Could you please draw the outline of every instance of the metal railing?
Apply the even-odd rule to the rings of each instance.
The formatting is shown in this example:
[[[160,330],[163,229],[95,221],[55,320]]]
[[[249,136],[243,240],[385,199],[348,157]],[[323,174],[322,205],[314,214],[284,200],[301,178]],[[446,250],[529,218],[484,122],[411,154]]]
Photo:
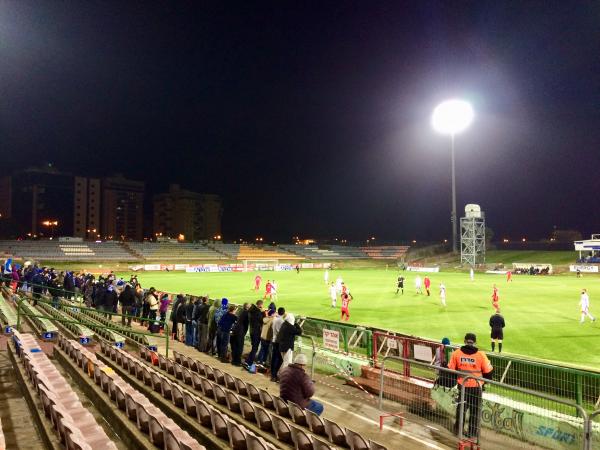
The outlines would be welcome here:
[[[381,361],[379,387],[379,408],[382,412],[382,417],[398,416],[405,420],[421,423],[436,430],[442,439],[452,443],[470,441],[487,449],[531,449],[536,448],[561,449],[579,449],[590,450],[592,441],[591,418],[581,406],[574,402],[524,388],[481,378],[408,358],[388,356]],[[420,373],[430,375],[416,378],[402,375],[402,367],[408,364],[419,368]],[[460,385],[452,382],[446,384],[443,380],[453,380],[459,376],[463,378]],[[468,424],[466,433],[464,427],[468,415]]]
[[[104,330],[108,330],[118,334],[127,332],[126,333],[143,336],[150,336],[154,338],[164,338],[165,342],[165,356],[168,357],[170,336],[169,331],[169,323],[156,319],[151,321],[164,326],[164,337],[156,334],[139,331],[129,328],[125,329],[119,326],[115,323],[114,325],[105,323],[95,323],[90,316],[90,320],[80,320],[61,318],[40,314],[33,313],[26,311],[22,304],[29,300],[22,297],[18,297],[17,305],[17,322],[16,327],[18,331],[21,331],[21,317],[29,317],[35,319],[43,319],[63,323],[81,325],[91,329],[95,331],[100,328]],[[140,319],[136,316],[105,311],[99,311],[95,309],[77,305],[73,307],[79,312],[85,311],[89,312],[106,314],[112,317],[114,316],[127,318]],[[53,302],[39,298],[36,303],[43,303],[52,307],[58,310]],[[147,317],[145,320],[150,321]]]

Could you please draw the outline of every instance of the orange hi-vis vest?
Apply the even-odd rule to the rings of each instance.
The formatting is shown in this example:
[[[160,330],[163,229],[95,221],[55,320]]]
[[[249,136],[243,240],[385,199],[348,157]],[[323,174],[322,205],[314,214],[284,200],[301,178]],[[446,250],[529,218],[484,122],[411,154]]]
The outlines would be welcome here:
[[[483,374],[491,372],[493,368],[486,355],[480,351],[470,355],[465,353],[459,348],[452,353],[448,366],[448,368],[462,372],[465,372],[475,377],[482,378]],[[464,381],[464,378],[459,376],[457,380],[458,384],[463,385],[463,380],[465,387],[477,387],[481,385],[481,382],[473,379],[468,379]]]

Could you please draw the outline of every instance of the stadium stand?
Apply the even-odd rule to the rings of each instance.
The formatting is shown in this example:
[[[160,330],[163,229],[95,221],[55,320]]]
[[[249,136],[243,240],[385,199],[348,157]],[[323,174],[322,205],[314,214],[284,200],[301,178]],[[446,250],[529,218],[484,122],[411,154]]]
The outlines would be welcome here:
[[[359,259],[369,258],[369,256],[358,247],[336,246],[323,246],[323,248],[313,245],[309,246],[293,245],[282,245],[279,247],[308,259],[317,260],[336,260]]]
[[[153,445],[169,450],[205,450],[205,447],[201,445],[168,416],[149,401],[147,397],[134,388],[92,353],[75,341],[60,337],[59,346],[77,365],[79,370],[83,371],[99,385],[108,398],[115,403],[118,408],[126,413],[130,420],[135,420],[139,429],[146,434]]]
[[[65,448],[70,449],[85,449],[90,448],[117,449],[115,443],[109,439],[104,430],[96,421],[92,414],[84,407],[77,395],[63,376],[40,348],[39,344],[33,336],[28,334],[21,334],[15,331],[12,336],[16,352],[30,380],[33,384],[39,397],[45,414],[52,422],[53,426]]]
[[[29,240],[21,241],[8,241],[4,240],[0,242],[0,251],[18,258],[26,260],[63,261],[134,261],[137,259],[133,254],[129,252],[118,242],[64,242],[53,240],[45,240],[33,241]]]
[[[240,439],[245,433],[245,439],[260,439],[244,422],[257,426],[260,431],[270,434],[279,441],[293,446],[297,449],[331,448],[335,445],[364,450],[386,448],[378,444],[371,444],[359,434],[345,428],[332,421],[328,421],[293,404],[286,402],[278,396],[257,388],[251,383],[242,380],[192,357],[173,351],[173,358],[166,358],[140,346],[140,355],[144,364],[122,350],[103,345],[102,351],[132,373],[131,364],[135,366],[135,373],[142,371],[142,378],[150,385],[154,386],[166,378],[173,381],[180,380],[194,391],[190,391],[187,387],[172,395],[173,399],[181,397],[178,401],[188,414],[194,414],[192,404],[197,405],[195,413],[199,414],[197,395],[204,395],[208,404],[214,408],[222,407],[227,409],[230,423],[215,425],[215,415],[211,414],[212,424],[223,429],[227,426],[232,447],[236,448],[229,428],[234,428],[238,420],[236,432]],[[204,423],[208,424],[209,415],[205,413]],[[159,361],[156,368],[149,365],[154,361]],[[162,373],[153,378],[152,371]],[[268,447],[240,447],[238,448],[269,448]],[[363,441],[367,446],[358,445]],[[202,424],[202,419],[197,417]]]
[[[124,245],[140,258],[148,261],[153,260],[163,261],[168,260],[217,260],[225,258],[224,254],[216,251],[203,244],[195,243],[163,242],[127,242]]]
[[[288,251],[281,246],[277,247],[267,245],[259,247],[245,244],[227,244],[220,243],[211,245],[215,250],[227,256],[232,259],[241,260],[280,260],[297,260],[302,259],[297,255]]]
[[[361,251],[362,251],[369,257],[373,259],[396,260],[401,259],[405,256],[410,246],[368,246],[366,247],[361,247]]]

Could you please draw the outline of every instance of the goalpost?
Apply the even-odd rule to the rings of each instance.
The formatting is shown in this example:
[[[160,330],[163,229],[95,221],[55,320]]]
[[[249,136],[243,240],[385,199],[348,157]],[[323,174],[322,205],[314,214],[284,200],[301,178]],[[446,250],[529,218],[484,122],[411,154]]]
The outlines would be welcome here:
[[[263,259],[259,260],[243,260],[243,272],[256,271],[262,271],[269,270],[274,271],[279,264],[279,260],[275,259]]]

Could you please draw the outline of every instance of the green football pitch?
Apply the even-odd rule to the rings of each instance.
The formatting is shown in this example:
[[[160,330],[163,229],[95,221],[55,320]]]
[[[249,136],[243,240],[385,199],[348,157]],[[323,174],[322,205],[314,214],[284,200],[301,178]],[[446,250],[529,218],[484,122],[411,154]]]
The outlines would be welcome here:
[[[343,269],[330,271],[330,282],[340,275],[348,286],[354,298],[350,306],[350,323],[373,326],[437,340],[447,337],[454,343],[460,343],[466,332],[476,332],[481,349],[490,350],[488,319],[494,311],[491,303],[492,287],[495,282],[499,289],[501,310],[506,322],[503,352],[523,355],[581,366],[600,368],[600,354],[597,350],[600,340],[600,321],[580,323],[579,295],[582,288],[587,288],[590,296],[591,313],[600,316],[600,277],[586,274],[581,280],[570,274],[550,276],[514,275],[512,283],[507,283],[505,275],[477,274],[471,283],[468,273],[446,272],[429,274],[432,281],[431,297],[416,294],[414,287],[415,272],[403,272],[406,279],[404,295],[395,294],[398,271],[380,269]],[[262,297],[265,281],[274,277],[278,286],[278,305],[296,314],[332,320],[340,320],[340,309],[331,307],[323,270],[306,270],[299,272],[263,272],[260,296],[252,290],[256,273],[212,273],[150,272],[138,274],[138,278],[145,288],[153,286],[159,290],[209,296],[213,298],[226,297],[235,303],[252,302]],[[441,281],[445,284],[447,292],[447,308],[441,306],[438,287]]]

